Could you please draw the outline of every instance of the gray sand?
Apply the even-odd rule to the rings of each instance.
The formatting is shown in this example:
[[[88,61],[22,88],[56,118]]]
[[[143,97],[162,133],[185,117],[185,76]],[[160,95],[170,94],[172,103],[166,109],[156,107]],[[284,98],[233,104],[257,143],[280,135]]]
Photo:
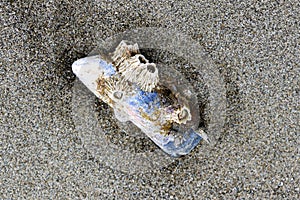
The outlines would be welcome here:
[[[0,64],[1,96],[0,109],[0,199],[84,199],[261,199],[300,199],[299,117],[300,9],[300,4],[269,1],[262,3],[245,1],[237,3],[208,1],[201,3],[193,1],[154,3],[146,1],[126,3],[92,1],[85,3],[81,1],[42,3],[12,3],[13,1],[0,1],[0,29],[1,39]],[[226,84],[227,109],[224,130],[214,146],[201,145],[188,156],[178,159],[159,169],[130,173],[119,170],[104,162],[88,149],[72,115],[72,89],[75,79],[70,66],[76,59],[86,56],[94,48],[93,44],[100,38],[105,38],[128,29],[155,26],[176,29],[190,36],[202,46],[205,52],[220,72]],[[107,127],[108,133],[118,128],[118,123],[110,122],[112,115],[108,113],[107,118],[99,119]],[[148,149],[154,149],[150,142]],[[119,148],[127,148],[127,143]],[[115,160],[113,155],[107,159]],[[131,152],[135,156],[139,152]]]

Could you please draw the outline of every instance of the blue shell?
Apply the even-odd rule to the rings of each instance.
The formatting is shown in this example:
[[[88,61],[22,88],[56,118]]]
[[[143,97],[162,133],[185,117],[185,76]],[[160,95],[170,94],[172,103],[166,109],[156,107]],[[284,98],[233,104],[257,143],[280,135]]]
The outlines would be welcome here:
[[[208,140],[204,132],[199,133],[198,127],[199,123],[199,108],[196,95],[188,81],[184,79],[181,73],[169,67],[159,64],[149,63],[147,59],[140,54],[137,45],[127,45],[123,42],[115,49],[117,53],[108,59],[102,59],[110,56],[105,55],[103,57],[99,55],[83,58],[75,62],[72,66],[73,71],[86,86],[97,96],[113,108],[116,118],[122,122],[130,121],[139,128],[157,145],[165,152],[170,155],[175,157],[188,154],[203,139]]]
[[[152,116],[156,112],[163,108],[163,103],[160,98],[158,92],[149,92],[141,90],[138,86],[134,85],[133,92],[131,96],[127,96],[123,101],[123,111],[122,109],[123,114],[128,115],[128,119],[145,132],[153,141],[156,144],[165,152],[170,155],[176,157],[187,154],[198,145],[202,138],[194,129],[195,128],[190,128],[182,132],[179,129],[178,133],[181,137],[180,142],[175,142],[174,138],[167,134],[160,134],[159,137],[153,137],[153,135],[143,130],[145,126],[148,126],[150,130],[152,125],[153,127],[153,122],[150,120],[144,117],[144,115]],[[108,79],[110,77],[118,76],[112,64],[108,63],[104,60],[99,60],[99,66],[104,72]],[[120,110],[116,111],[114,112],[120,112]],[[114,108],[114,105],[111,106]]]

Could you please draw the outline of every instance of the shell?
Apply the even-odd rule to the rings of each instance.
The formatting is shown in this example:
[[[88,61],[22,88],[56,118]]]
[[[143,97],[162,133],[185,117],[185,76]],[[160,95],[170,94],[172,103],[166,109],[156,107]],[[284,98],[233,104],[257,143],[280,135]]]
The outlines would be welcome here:
[[[98,97],[114,109],[114,112],[117,119],[122,122],[130,121],[139,128],[157,145],[164,151],[170,155],[175,157],[188,154],[191,150],[197,146],[201,139],[209,140],[204,131],[198,129],[199,115],[198,103],[192,88],[186,80],[176,70],[149,62],[139,51],[138,44],[127,45],[125,41],[122,41],[111,55],[111,63],[103,59],[106,56],[97,55],[80,59],[73,63],[72,70],[81,81]]]

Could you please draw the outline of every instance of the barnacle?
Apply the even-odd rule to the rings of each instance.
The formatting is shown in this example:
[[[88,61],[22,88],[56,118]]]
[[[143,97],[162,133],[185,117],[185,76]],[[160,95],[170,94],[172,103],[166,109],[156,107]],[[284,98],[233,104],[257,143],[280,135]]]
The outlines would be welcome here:
[[[137,54],[139,53],[139,49],[137,44],[129,45],[127,45],[125,41],[121,41],[119,45],[118,45],[116,49],[113,53],[112,57],[113,63],[116,68],[118,68],[121,63],[132,56],[132,55]]]
[[[103,75],[99,75],[101,76],[97,79],[97,87],[96,89],[98,93],[102,96],[104,101],[107,103],[111,104],[117,101],[119,101],[123,99],[126,95],[133,93],[132,86],[126,81],[124,79],[117,76],[114,76],[110,78],[104,77]]]
[[[110,59],[111,63],[100,56],[83,58],[75,62],[72,67],[74,72],[85,85],[97,96],[113,108],[116,118],[123,122],[130,121],[138,127],[156,144],[167,153],[173,156],[178,156],[187,154],[197,145],[202,138],[209,140],[203,130],[198,129],[199,111],[197,101],[192,88],[179,72],[171,68],[167,68],[154,63],[150,63],[140,52],[137,44],[127,44],[126,41],[121,41],[112,54]]]
[[[149,62],[144,56],[140,54],[136,54],[136,55],[129,58],[123,61],[119,66],[119,71],[125,79],[129,81],[137,84],[142,90],[150,92],[152,91],[159,81],[158,70],[155,64],[153,63],[149,63]]]

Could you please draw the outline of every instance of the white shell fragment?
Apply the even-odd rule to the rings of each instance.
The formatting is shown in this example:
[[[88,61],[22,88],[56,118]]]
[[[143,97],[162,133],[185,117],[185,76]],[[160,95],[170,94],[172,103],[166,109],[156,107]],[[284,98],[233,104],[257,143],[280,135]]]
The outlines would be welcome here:
[[[127,45],[125,41],[122,41],[110,55],[111,62],[104,60],[104,56],[97,55],[80,59],[73,63],[72,70],[76,75],[86,86],[90,90],[98,97],[114,109],[114,112],[117,119],[122,122],[130,121],[138,127],[156,144],[167,153],[173,156],[187,155],[198,143],[202,139],[209,140],[204,132],[198,128],[199,110],[196,97],[192,95],[187,96],[184,94],[194,94],[191,86],[183,79],[177,80],[180,75],[177,71],[168,69],[161,67],[154,63],[150,63],[140,52],[137,44]]]

